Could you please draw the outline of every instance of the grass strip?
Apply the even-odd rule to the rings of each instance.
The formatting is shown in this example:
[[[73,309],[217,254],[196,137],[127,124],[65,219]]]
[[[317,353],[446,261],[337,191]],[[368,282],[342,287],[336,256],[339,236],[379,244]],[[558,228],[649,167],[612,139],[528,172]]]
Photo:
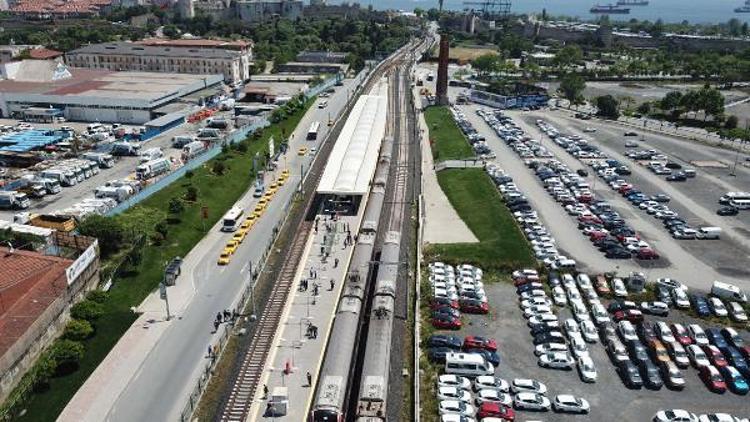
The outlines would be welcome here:
[[[448,106],[433,106],[427,108],[424,113],[426,123],[429,129],[433,155],[435,162],[450,160],[470,159],[475,157],[474,151],[456,123]]]

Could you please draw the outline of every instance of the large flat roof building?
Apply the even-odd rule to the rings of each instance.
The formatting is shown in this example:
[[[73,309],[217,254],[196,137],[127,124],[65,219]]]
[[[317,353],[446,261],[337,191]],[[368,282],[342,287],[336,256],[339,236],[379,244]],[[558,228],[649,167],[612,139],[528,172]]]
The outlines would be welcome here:
[[[252,47],[248,45],[207,40],[187,40],[163,41],[147,40],[141,43],[123,42],[114,42],[88,45],[66,53],[65,58],[68,65],[75,67],[116,71],[134,71],[197,74],[201,75],[222,74],[226,83],[238,83],[249,79],[252,60]]]
[[[219,74],[199,75],[168,73],[140,72],[123,72],[99,69],[68,68],[61,64],[53,64],[51,69],[43,68],[44,62],[30,61],[29,65],[8,73],[16,76],[12,79],[0,80],[0,117],[22,117],[25,109],[37,107],[59,109],[67,120],[142,124],[160,116],[157,109],[196,92],[212,87],[219,89],[224,78]]]

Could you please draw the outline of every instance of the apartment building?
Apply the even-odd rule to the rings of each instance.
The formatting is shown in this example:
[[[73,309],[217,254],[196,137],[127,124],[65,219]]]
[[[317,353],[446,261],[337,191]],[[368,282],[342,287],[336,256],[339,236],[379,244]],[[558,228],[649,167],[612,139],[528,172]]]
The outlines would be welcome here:
[[[252,60],[252,44],[246,42],[240,43],[209,40],[177,40],[172,42],[166,41],[161,42],[147,41],[142,43],[116,42],[89,45],[66,53],[66,63],[72,67],[118,71],[133,71],[208,75],[213,74],[222,74],[226,83],[238,83],[249,79]]]

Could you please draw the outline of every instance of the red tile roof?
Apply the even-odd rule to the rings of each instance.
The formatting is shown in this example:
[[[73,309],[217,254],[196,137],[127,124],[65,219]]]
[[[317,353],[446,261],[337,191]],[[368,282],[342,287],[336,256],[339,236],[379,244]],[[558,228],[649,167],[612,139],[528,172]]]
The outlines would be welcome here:
[[[46,59],[51,59],[59,57],[63,55],[63,53],[55,50],[44,48],[37,48],[29,51],[30,58],[43,60]]]
[[[53,301],[65,294],[67,287],[65,270],[72,262],[71,260],[27,251],[16,250],[11,254],[7,248],[0,248],[0,355],[5,354],[39,317]]]
[[[245,49],[253,45],[252,41],[241,41],[206,39],[175,39],[177,40],[150,38],[135,42],[138,44],[153,46],[187,47],[198,48],[214,48],[238,50]]]

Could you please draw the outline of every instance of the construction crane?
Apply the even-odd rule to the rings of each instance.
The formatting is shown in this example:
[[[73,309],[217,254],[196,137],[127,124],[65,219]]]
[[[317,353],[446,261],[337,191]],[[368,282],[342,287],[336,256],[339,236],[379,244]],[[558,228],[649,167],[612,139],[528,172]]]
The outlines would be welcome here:
[[[511,0],[482,0],[480,1],[463,1],[464,6],[480,6],[478,10],[481,11],[483,18],[489,20],[504,20],[510,15]]]

